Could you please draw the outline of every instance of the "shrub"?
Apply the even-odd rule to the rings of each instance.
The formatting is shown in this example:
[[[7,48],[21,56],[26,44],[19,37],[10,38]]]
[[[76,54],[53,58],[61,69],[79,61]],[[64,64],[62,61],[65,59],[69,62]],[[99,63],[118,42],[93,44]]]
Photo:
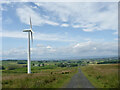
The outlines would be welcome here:
[[[22,67],[27,67],[27,65],[23,65]]]
[[[19,61],[16,63],[21,64],[27,64],[27,61]]]
[[[8,66],[7,70],[13,70],[18,68],[22,68],[20,66],[16,65],[12,65]]]
[[[58,67],[66,67],[66,64],[64,64],[60,63],[59,65],[58,63]]]
[[[16,69],[16,67],[10,66],[8,66],[7,70],[12,70]]]
[[[0,66],[0,70],[4,70],[6,68],[4,66]]]
[[[77,64],[75,64],[74,63],[70,64],[71,67],[75,67],[79,65]]]

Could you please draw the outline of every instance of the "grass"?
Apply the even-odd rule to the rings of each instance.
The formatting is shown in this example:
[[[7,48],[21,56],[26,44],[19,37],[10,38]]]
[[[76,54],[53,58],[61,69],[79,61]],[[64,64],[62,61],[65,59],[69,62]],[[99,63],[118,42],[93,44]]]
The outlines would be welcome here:
[[[47,69],[49,68],[44,69],[39,67],[38,68],[36,67],[32,69],[32,72],[35,72],[31,74],[25,74],[27,73],[23,71],[25,71],[25,68],[19,68],[19,71],[18,69],[14,70],[8,70],[3,72],[4,75],[2,77],[2,87],[5,88],[58,88],[63,87],[63,85],[67,83],[70,79],[77,71],[77,67],[71,67],[71,69],[66,67],[64,68],[58,68],[60,67],[53,68]],[[61,72],[65,71],[63,72],[68,71],[69,71],[69,74],[64,74]],[[21,69],[21,73],[18,74],[18,73]],[[11,74],[8,73],[10,72]]]
[[[94,65],[82,66],[80,67],[82,71],[91,83],[97,88],[118,88],[119,84],[118,77],[118,65],[116,64],[107,64],[103,65]]]

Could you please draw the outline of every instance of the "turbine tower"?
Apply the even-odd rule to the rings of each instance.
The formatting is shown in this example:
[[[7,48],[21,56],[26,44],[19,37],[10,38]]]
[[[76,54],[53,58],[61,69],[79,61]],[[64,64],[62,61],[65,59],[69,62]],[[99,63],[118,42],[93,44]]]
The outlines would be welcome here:
[[[28,61],[27,62],[28,66],[27,64],[28,70],[28,74],[32,73],[31,72],[31,56],[30,43],[30,36],[33,44],[33,37],[32,33],[33,35],[32,27],[31,16],[30,19],[30,29],[24,29],[23,32],[28,32]]]

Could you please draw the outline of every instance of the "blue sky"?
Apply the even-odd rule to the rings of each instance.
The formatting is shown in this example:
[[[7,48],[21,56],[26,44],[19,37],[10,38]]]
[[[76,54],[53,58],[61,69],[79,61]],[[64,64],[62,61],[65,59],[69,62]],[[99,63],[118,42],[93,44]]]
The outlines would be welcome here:
[[[3,59],[27,59],[27,33],[22,33],[23,29],[28,29],[30,28],[29,21],[29,17],[31,16],[33,26],[34,36],[34,42],[32,47],[32,59],[56,59],[71,58],[73,57],[78,58],[85,57],[90,56],[88,57],[101,56],[113,56],[117,55],[117,51],[118,33],[117,14],[118,9],[117,6],[118,4],[114,2],[100,2],[102,3],[94,2],[89,3],[77,2],[48,2],[50,3],[44,2],[13,2],[9,3],[3,3],[1,7],[2,13],[2,18],[1,16],[2,24],[2,47]]]

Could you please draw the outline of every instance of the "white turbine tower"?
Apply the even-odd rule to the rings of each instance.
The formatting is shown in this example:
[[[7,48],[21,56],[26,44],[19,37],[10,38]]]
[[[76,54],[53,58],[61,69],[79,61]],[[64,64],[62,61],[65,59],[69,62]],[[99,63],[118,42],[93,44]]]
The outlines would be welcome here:
[[[28,62],[27,60],[28,67],[27,65],[28,69],[28,74],[32,73],[31,72],[31,57],[30,44],[30,37],[31,35],[32,44],[33,42],[33,37],[32,33],[33,35],[32,27],[31,16],[30,18],[30,29],[24,29],[23,32],[28,32]]]

